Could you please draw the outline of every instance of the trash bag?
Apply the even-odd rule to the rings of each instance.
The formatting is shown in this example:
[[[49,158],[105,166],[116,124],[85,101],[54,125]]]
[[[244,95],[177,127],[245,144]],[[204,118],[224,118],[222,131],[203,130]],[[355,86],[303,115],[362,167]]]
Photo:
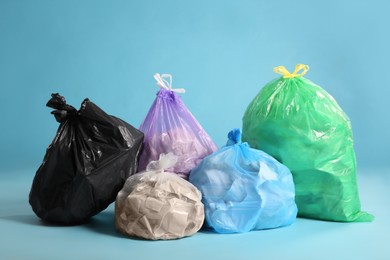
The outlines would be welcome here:
[[[115,201],[115,197],[127,178],[136,171],[138,156],[142,147],[143,139],[143,133],[122,120],[107,114],[86,98],[82,103],[79,111],[66,103],[65,98],[57,94],[52,94],[52,98],[48,101],[47,106],[55,109],[52,113],[60,124],[56,136],[47,149],[43,162],[37,171],[33,181],[29,197],[29,202],[37,216],[46,221],[55,223],[68,225],[81,223],[103,210],[111,203]]]
[[[294,200],[294,186],[291,173],[288,168],[267,154],[262,151],[250,148],[247,143],[241,143],[241,129],[233,129],[228,135],[229,139],[226,146],[203,159],[201,163],[189,173],[189,181],[197,187],[202,193],[202,201],[205,207],[206,225],[219,233],[240,233],[255,230],[276,228],[292,224],[296,218],[297,212],[297,207]]]
[[[172,152],[178,157],[177,163],[171,168],[166,170],[173,172],[186,179],[187,179],[189,171],[199,163],[201,159],[218,149],[213,141],[186,107],[179,96],[174,92],[185,93],[184,89],[172,89],[171,84],[171,75],[167,74],[157,74],[154,76],[157,81],[157,85],[161,88],[145,119],[139,129],[145,133],[144,147],[140,157],[138,172],[145,170],[149,162],[158,160],[160,154]],[[169,83],[166,78],[170,79]]]
[[[173,173],[169,172],[164,172],[164,169],[170,168],[176,163],[178,158],[172,153],[167,154],[160,154],[159,160],[150,162],[147,167],[146,172],[138,173],[128,178],[123,188],[117,195],[115,207],[115,224],[118,231],[125,234],[151,240],[170,239],[176,239],[191,235],[197,232],[201,227],[204,221],[204,209],[201,200],[201,194],[192,184]]]
[[[331,95],[317,85],[302,76],[308,71],[308,66],[299,63],[292,75],[282,66],[274,68],[275,72],[284,75],[268,83],[258,94],[249,105],[243,117],[243,140],[247,142],[253,147],[263,150],[287,166],[292,172],[296,188],[296,201],[298,208],[298,216],[325,220],[349,222],[354,221],[371,221],[374,217],[361,210],[358,192],[356,174],[356,164],[350,120]]]

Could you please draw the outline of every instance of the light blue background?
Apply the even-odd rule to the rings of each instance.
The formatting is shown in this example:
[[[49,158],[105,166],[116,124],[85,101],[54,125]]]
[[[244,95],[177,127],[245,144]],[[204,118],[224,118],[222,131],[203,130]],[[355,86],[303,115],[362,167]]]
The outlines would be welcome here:
[[[0,0],[0,132],[0,259],[130,259],[210,259],[217,256],[227,259],[386,259],[390,256],[389,195],[390,176],[389,99],[390,89],[388,77],[390,54],[390,1],[381,0],[273,1],[219,0],[175,1],[63,0]],[[312,67],[306,76],[332,94],[351,119],[355,138],[361,199],[363,208],[376,216],[374,223],[338,223],[300,219],[290,227],[235,235],[220,235],[203,232],[182,240],[165,242],[151,242],[126,238],[114,231],[112,206],[84,225],[73,227],[45,226],[33,213],[27,199],[33,177],[59,125],[45,106],[52,92],[58,92],[66,97],[68,103],[78,108],[86,96],[110,114],[116,115],[137,127],[146,115],[158,89],[153,78],[155,72],[173,74],[173,87],[186,88],[187,93],[182,95],[186,105],[219,146],[224,145],[229,129],[241,126],[241,119],[248,104],[266,83],[276,77],[272,68],[282,64],[292,71],[296,63],[304,63]]]
[[[307,77],[331,93],[350,117],[354,132],[357,157],[359,167],[389,166],[389,139],[390,117],[388,111],[390,89],[387,77],[390,40],[388,29],[390,25],[390,1],[207,1],[74,1],[42,0],[36,1],[0,0],[0,103],[1,119],[0,152],[1,164],[9,168],[18,167],[39,166],[46,148],[54,136],[58,125],[45,105],[52,92],[58,92],[67,98],[68,103],[78,108],[86,96],[109,113],[118,116],[138,127],[148,111],[157,90],[153,74],[166,72],[173,74],[173,86],[186,88],[187,93],[182,96],[186,105],[219,146],[225,144],[227,132],[232,128],[241,126],[242,116],[248,104],[265,84],[277,76],[272,69],[279,64],[292,70],[296,63],[305,63],[311,67]]]

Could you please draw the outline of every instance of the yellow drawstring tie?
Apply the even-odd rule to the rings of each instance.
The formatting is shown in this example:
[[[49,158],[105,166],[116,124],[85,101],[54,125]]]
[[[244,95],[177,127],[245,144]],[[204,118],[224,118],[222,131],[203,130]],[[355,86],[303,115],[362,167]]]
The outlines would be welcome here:
[[[309,66],[304,64],[297,64],[293,73],[291,73],[283,66],[279,66],[274,68],[274,72],[279,74],[283,75],[283,78],[291,78],[303,76],[306,74],[309,69]],[[297,73],[302,70],[304,70],[300,73]]]

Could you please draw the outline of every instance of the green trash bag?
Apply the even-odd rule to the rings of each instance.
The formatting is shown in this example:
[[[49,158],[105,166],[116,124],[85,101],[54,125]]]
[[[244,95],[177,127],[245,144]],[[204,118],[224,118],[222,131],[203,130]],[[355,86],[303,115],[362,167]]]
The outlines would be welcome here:
[[[243,140],[249,143],[251,147],[260,149],[271,155],[290,169],[294,179],[296,195],[295,199],[298,207],[298,216],[325,220],[350,222],[355,221],[372,221],[374,217],[367,213],[361,211],[356,175],[356,164],[350,120],[331,95],[314,83],[303,77],[309,69],[307,65],[298,64],[294,72],[290,74],[283,66],[275,67],[274,72],[284,75],[268,83],[259,93],[249,105],[243,117]]]

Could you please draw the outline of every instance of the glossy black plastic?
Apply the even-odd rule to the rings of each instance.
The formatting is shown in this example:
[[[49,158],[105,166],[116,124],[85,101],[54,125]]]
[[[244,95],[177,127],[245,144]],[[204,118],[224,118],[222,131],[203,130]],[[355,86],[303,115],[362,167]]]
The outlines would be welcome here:
[[[96,105],[87,99],[83,101],[80,110],[66,104],[65,98],[56,93],[48,102],[47,106],[55,109],[52,113],[60,124],[56,136],[47,149],[43,162],[37,171],[33,181],[29,197],[29,202],[37,216],[48,222],[70,225],[81,223],[103,210],[115,200],[117,194],[128,177],[136,172],[138,157],[143,144],[143,133],[122,120],[107,114]]]

